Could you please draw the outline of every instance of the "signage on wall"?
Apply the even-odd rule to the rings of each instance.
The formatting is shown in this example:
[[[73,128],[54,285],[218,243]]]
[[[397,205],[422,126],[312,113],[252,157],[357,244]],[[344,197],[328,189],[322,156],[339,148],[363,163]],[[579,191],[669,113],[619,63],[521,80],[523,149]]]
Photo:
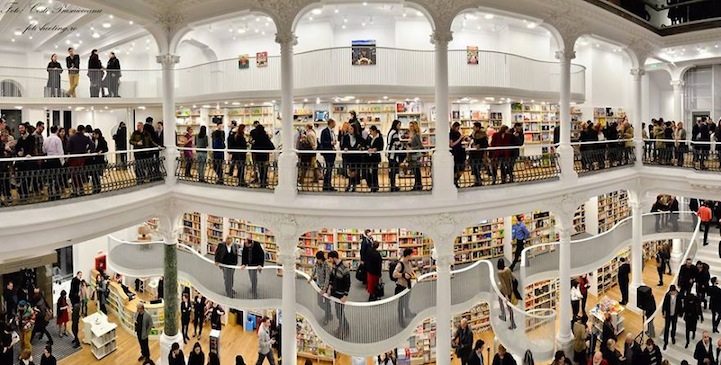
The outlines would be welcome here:
[[[479,53],[478,48],[477,46],[467,46],[467,64],[472,65],[477,65],[478,63],[478,57]]]
[[[267,67],[268,63],[268,53],[264,51],[265,52],[258,52],[256,55],[256,65],[258,68]]]
[[[376,65],[376,40],[352,40],[352,65]]]
[[[249,67],[249,56],[248,54],[244,54],[239,56],[238,64],[238,68],[241,69],[248,69]]]

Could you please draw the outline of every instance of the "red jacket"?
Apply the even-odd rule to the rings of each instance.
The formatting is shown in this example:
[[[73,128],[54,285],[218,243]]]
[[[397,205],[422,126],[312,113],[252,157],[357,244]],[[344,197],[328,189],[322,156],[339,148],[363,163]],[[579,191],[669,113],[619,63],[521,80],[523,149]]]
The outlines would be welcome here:
[[[513,138],[511,134],[507,133],[495,133],[491,141],[490,147],[507,147],[513,145]],[[509,149],[500,149],[496,150],[492,150],[491,156],[497,158],[506,158],[511,157],[512,151]]]

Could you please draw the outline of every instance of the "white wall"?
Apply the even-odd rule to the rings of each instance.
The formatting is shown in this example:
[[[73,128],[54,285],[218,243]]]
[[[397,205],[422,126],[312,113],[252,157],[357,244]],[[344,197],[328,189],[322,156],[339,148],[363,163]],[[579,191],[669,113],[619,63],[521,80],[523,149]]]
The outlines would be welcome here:
[[[597,48],[590,46],[576,46],[576,58],[572,63],[586,66],[586,102],[580,107],[585,108],[602,107],[619,107],[631,115],[632,77],[630,73],[631,65],[630,61],[623,52],[615,52],[602,48]],[[584,119],[592,119],[592,115],[584,115]]]
[[[657,118],[662,117],[665,119],[673,119],[673,91],[670,85],[670,77],[666,71],[657,71],[655,72],[649,72],[647,77],[648,81],[648,94],[644,93],[645,97],[643,98],[648,100],[648,113],[643,120],[648,123],[651,118]]]
[[[453,39],[449,45],[449,49],[454,50],[465,50],[467,46],[476,46],[481,50],[489,50],[514,54],[536,59],[553,61],[552,43],[552,39],[549,33],[545,30],[537,29],[530,31],[524,29],[512,28],[506,28],[500,31],[494,32],[483,30],[479,31],[470,29],[466,29],[454,32]]]

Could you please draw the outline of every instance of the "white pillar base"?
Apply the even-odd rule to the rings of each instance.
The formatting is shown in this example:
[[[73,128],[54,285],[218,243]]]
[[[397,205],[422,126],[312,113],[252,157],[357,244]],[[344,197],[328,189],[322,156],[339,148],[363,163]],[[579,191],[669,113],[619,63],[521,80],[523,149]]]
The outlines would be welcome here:
[[[641,315],[643,311],[639,308],[637,306],[637,287],[645,285],[642,283],[638,284],[634,284],[633,283],[629,284],[629,301],[627,305],[626,304],[626,309],[638,314]]]
[[[278,185],[275,189],[275,196],[277,200],[285,201],[294,199],[297,195],[297,167],[298,157],[294,152],[288,151],[283,151],[278,158],[278,170],[279,178]]]
[[[454,200],[457,198],[458,190],[454,185],[453,166],[454,163],[453,158],[449,151],[442,151],[436,150],[433,155],[432,159],[433,188],[432,190],[434,198],[444,200]]]
[[[568,182],[573,182],[578,180],[578,175],[574,168],[574,152],[573,147],[567,144],[562,144],[558,146],[557,150],[560,159],[559,164],[561,169],[561,173],[560,177],[561,181]]]
[[[182,350],[183,344],[183,338],[181,333],[179,333],[174,336],[168,336],[163,332],[159,337],[160,359],[155,363],[162,365],[168,365],[168,358],[172,344],[177,342],[181,347]]]
[[[573,337],[572,335],[566,338],[559,334],[555,337],[556,346],[556,350],[562,351],[566,354],[566,358],[573,359]]]

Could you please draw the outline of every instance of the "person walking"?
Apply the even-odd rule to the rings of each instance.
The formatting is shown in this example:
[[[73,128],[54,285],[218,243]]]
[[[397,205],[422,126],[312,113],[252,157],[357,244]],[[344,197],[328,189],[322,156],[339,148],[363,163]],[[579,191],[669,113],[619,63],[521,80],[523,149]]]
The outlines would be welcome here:
[[[187,365],[206,365],[205,362],[205,355],[199,342],[195,342],[191,351],[189,355]]]
[[[153,327],[153,322],[150,314],[145,311],[144,303],[140,302],[136,307],[137,312],[135,318],[135,331],[139,344],[141,355],[137,361],[141,361],[150,359],[150,353],[148,339],[150,332]]]
[[[691,339],[695,339],[696,331],[697,327],[697,323],[702,314],[701,305],[698,299],[695,294],[688,294],[684,296],[683,307],[683,315],[685,323],[686,331],[686,341],[685,348],[688,348]]]
[[[701,222],[701,227],[702,225],[704,231],[703,246],[708,245],[708,234],[713,218],[712,210],[709,206],[709,201],[704,201],[698,209],[697,214]],[[719,256],[721,259],[721,243],[719,249]]]
[[[122,75],[120,63],[114,52],[111,51],[109,54],[109,59],[106,66],[107,71],[103,83],[108,90],[107,95],[102,95],[109,97],[120,97],[119,92],[120,79]]]
[[[76,97],[76,89],[78,85],[79,79],[80,59],[79,55],[75,53],[74,48],[70,47],[68,50],[68,55],[66,58],[66,67],[68,71],[69,84],[69,88],[67,92],[67,96],[72,97]]]
[[[186,365],[184,355],[180,346],[176,341],[171,346],[170,351],[168,355],[168,365]]]
[[[522,253],[525,245],[525,241],[530,237],[530,233],[527,228],[525,224],[523,215],[517,215],[516,218],[516,223],[512,227],[512,237],[515,241],[516,244],[514,257],[512,262],[510,266],[510,270],[514,271],[516,264],[521,261]]]
[[[699,260],[696,264],[696,269],[697,269],[695,282],[696,286],[696,294],[699,300],[703,305],[704,310],[708,307],[708,302],[706,297],[709,286],[710,279],[709,266],[705,263]],[[701,320],[703,323],[703,316]]]
[[[275,365],[274,355],[272,350],[272,346],[276,341],[270,337],[269,329],[270,321],[268,317],[263,317],[261,320],[258,331],[258,359],[255,365],[262,365],[265,359],[267,358],[270,365]]]
[[[238,246],[227,236],[224,241],[217,245],[214,259],[215,265],[219,267],[223,274],[224,283],[226,296],[230,298],[235,298],[234,281],[234,276],[235,270],[234,266],[237,266],[238,262]]]
[[[47,345],[53,345],[53,339],[47,328],[49,322],[53,317],[53,311],[44,297],[38,288],[34,288],[33,292],[32,301],[33,309],[36,313],[35,325],[34,325],[31,337],[35,337],[35,334],[40,334],[39,340],[47,336]]]
[[[513,289],[513,280],[515,280],[512,272],[510,268],[505,266],[505,262],[503,258],[499,258],[497,262],[497,274],[500,284],[499,290],[503,296],[498,298],[500,307],[500,318],[502,321],[506,321],[506,309],[509,313],[510,321],[509,330],[512,330],[516,328],[513,311],[511,306],[517,299],[515,296]]]
[[[370,248],[366,254],[365,266],[366,274],[366,288],[369,295],[369,301],[375,301],[383,298],[379,294],[379,287],[381,284],[381,279],[383,263],[383,259],[378,249],[381,244],[377,241],[373,240]]]
[[[721,289],[717,285],[717,277],[713,277],[710,282],[712,283],[708,289],[707,293],[709,297],[709,307],[711,311],[712,315],[712,333],[719,333],[718,326],[721,321]]]
[[[335,303],[336,313],[339,323],[339,325],[336,331],[336,336],[342,339],[346,337],[349,329],[349,325],[344,313],[345,305],[350,288],[351,281],[349,269],[340,258],[337,251],[331,251],[328,255],[332,265],[332,268],[330,276],[330,284],[326,293],[327,296],[331,296],[339,300]]]
[[[693,358],[697,360],[697,365],[703,365],[714,364],[717,362],[714,362],[713,343],[708,331],[703,331],[702,335],[702,339],[697,342],[694,353]]]
[[[188,293],[183,293],[180,307],[181,317],[181,331],[185,345],[190,339],[188,333],[189,326],[191,317],[192,308],[192,304],[190,302]]]
[[[410,291],[412,287],[412,280],[415,276],[414,267],[410,256],[413,254],[413,249],[409,248],[404,248],[401,259],[397,261],[392,269],[392,273],[391,278],[395,280],[396,284],[394,294],[398,294],[402,292],[406,289]],[[414,317],[415,313],[411,312],[409,305],[410,299],[410,293],[407,293],[398,299],[398,320],[402,327],[406,326],[408,320]]]
[[[458,327],[452,340],[453,347],[455,347],[455,352],[462,365],[469,365],[469,359],[472,351],[473,339],[474,335],[469,326],[467,318],[463,317],[460,321],[459,327]]]
[[[470,365],[484,365],[483,349],[485,342],[481,339],[477,339],[474,345],[473,351],[469,357],[467,364]]]
[[[265,263],[265,254],[261,244],[257,241],[246,239],[242,251],[242,267],[250,267],[247,269],[251,285],[250,294],[254,299],[258,297],[257,287],[258,275]]]
[[[89,58],[88,63],[88,68],[87,75],[90,81],[90,97],[99,97],[101,88],[102,81],[104,73],[102,64],[99,58],[98,51],[97,49],[93,49]]]
[[[668,344],[669,336],[671,339],[673,344],[675,344],[676,340],[675,338],[678,316],[683,314],[683,301],[679,294],[675,285],[671,285],[668,292],[664,297],[662,305],[662,314],[664,318],[664,340],[663,349],[666,350]]]
[[[310,278],[308,279],[315,282],[319,289],[318,304],[324,311],[324,317],[321,325],[326,325],[331,319],[331,309],[329,300],[324,295],[328,290],[330,283],[330,275],[331,269],[326,261],[325,255],[322,251],[318,251],[315,256],[315,261]]]
[[[678,284],[679,290],[684,296],[689,294],[693,285],[695,281],[696,272],[696,268],[692,264],[691,258],[687,258],[684,264],[680,267],[678,277]]]
[[[62,290],[56,304],[56,310],[57,316],[56,322],[58,326],[58,337],[68,336],[67,329],[67,323],[69,320],[69,306],[67,298],[67,292],[64,290]]]

